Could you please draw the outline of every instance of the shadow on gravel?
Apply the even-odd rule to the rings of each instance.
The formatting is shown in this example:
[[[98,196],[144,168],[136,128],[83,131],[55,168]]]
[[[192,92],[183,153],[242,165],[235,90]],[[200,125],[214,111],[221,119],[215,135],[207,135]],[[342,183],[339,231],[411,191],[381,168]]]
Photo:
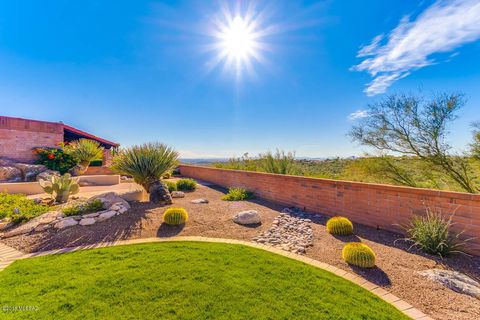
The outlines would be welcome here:
[[[387,274],[381,269],[379,267],[375,266],[376,267],[365,269],[367,268],[361,268],[354,266],[350,266],[353,272],[354,272],[369,281],[379,286],[384,287],[390,287],[391,285],[391,281]]]
[[[178,225],[169,225],[163,222],[160,226],[157,231],[157,237],[172,237],[177,235],[184,229],[185,225],[186,224]]]

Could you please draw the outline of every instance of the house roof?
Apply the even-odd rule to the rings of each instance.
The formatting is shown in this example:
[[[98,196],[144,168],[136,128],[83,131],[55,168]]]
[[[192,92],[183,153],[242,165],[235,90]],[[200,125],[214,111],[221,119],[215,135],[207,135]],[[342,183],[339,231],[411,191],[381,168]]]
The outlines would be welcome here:
[[[104,148],[119,147],[119,144],[96,136],[84,131],[62,123],[63,122],[53,122],[20,118],[14,117],[0,116],[0,129],[5,129],[38,132],[52,133],[64,135],[64,140],[70,141],[85,138],[94,140],[100,143]]]
[[[63,124],[64,132],[65,135],[70,134],[74,135],[72,136],[76,136],[77,139],[81,138],[85,138],[97,141],[103,145],[107,147],[118,147],[120,144],[101,138],[94,135],[78,129],[65,124]]]

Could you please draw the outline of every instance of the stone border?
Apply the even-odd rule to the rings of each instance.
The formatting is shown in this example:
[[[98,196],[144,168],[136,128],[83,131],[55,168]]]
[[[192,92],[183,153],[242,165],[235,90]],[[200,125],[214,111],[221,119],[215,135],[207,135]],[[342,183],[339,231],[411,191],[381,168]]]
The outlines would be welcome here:
[[[263,250],[296,260],[323,270],[327,271],[364,288],[386,302],[392,305],[409,317],[415,320],[434,320],[408,303],[373,283],[363,278],[333,266],[304,256],[265,245],[256,243],[239,240],[219,238],[213,238],[197,236],[175,236],[167,238],[145,238],[126,240],[121,240],[110,242],[103,242],[94,244],[33,253],[28,254],[24,254],[14,249],[0,243],[0,271],[4,269],[15,260],[71,252],[82,250],[99,248],[122,245],[137,244],[157,242],[177,242],[181,241],[221,243],[242,245]]]

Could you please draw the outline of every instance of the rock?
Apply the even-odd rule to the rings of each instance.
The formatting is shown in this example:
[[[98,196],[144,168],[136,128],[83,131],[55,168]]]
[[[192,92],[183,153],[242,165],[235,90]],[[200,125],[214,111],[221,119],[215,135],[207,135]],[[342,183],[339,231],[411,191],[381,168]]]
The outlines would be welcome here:
[[[53,226],[50,224],[41,224],[36,227],[35,227],[34,231],[36,232],[40,232],[51,228]]]
[[[109,219],[117,214],[117,212],[115,211],[104,211],[98,216],[97,220],[98,222],[105,221],[105,220]]]
[[[171,192],[172,199],[173,198],[183,198],[185,197],[185,193],[181,191],[175,191]]]
[[[269,229],[253,239],[254,242],[267,244],[288,251],[300,254],[306,254],[306,247],[313,245],[313,231],[310,226],[311,220],[302,218],[302,216],[308,216],[308,214],[294,208],[286,208],[273,220],[272,225]]]
[[[234,216],[233,221],[238,224],[244,225],[248,225],[257,224],[261,223],[261,218],[257,211],[253,210],[247,210],[238,213]]]
[[[37,175],[47,170],[47,167],[43,165],[36,164],[16,163],[12,165],[14,166],[22,172],[23,181],[27,182],[32,181],[36,181],[36,179]]]
[[[54,227],[58,229],[62,229],[68,227],[73,226],[78,224],[78,221],[72,218],[66,218],[61,220],[54,225]]]
[[[461,293],[480,299],[480,283],[476,281],[468,276],[462,273],[455,271],[439,269],[429,269],[418,273],[429,278],[434,281],[435,281],[452,290]]]
[[[117,212],[119,213],[117,214],[122,214],[126,212],[127,211],[129,210],[127,208],[122,206]]]
[[[38,222],[38,224],[48,224],[54,221],[58,218],[63,218],[64,216],[64,214],[62,212],[58,211],[50,211],[40,216],[35,218],[28,222],[26,223],[33,223]]]
[[[98,199],[103,202],[103,207],[104,209],[108,209],[115,204],[120,204],[129,209],[131,207],[130,206],[127,201],[126,201],[114,192],[109,192],[101,194],[92,197],[88,199],[88,201],[92,201],[96,199]]]
[[[113,205],[108,209],[111,210],[117,211],[120,210],[121,206],[119,204],[115,204]]]
[[[196,204],[205,204],[209,203],[208,199],[202,198],[198,199],[195,199],[190,201],[191,203]]]
[[[86,214],[81,217],[85,218],[93,218],[98,217],[100,213],[99,212],[95,212],[95,213]]]
[[[57,171],[48,169],[40,173],[36,176],[36,179],[37,181],[42,180],[50,180],[52,176],[60,176],[60,173]]]
[[[0,167],[0,182],[20,182],[23,180],[22,173],[18,168],[11,166],[4,166]]]
[[[91,225],[95,223],[97,221],[93,218],[84,218],[80,220],[79,224],[83,226]]]
[[[172,204],[172,198],[169,192],[168,193],[168,189],[160,180],[156,181],[150,186],[149,191],[149,198],[150,202],[158,204],[163,204],[165,205]]]

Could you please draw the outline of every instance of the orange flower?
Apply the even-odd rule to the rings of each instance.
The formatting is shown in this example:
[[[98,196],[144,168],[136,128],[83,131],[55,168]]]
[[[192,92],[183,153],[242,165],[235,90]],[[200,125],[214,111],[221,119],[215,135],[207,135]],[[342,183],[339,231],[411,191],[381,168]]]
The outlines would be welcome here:
[[[51,152],[48,156],[49,159],[54,159],[55,157],[56,156],[52,153]]]

